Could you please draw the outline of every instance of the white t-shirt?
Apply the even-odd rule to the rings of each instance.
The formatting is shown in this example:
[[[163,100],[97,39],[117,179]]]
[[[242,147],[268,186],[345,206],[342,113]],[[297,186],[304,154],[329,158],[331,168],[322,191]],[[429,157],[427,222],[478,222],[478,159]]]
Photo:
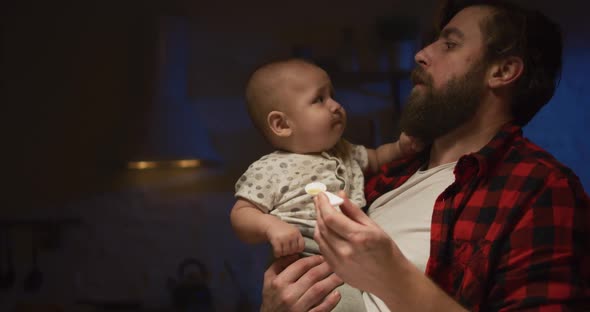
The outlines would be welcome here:
[[[418,171],[398,188],[382,195],[369,207],[368,214],[395,242],[405,257],[421,270],[425,271],[430,251],[430,234],[432,215],[435,201],[440,194],[450,185],[454,182],[455,178],[453,171],[457,162],[453,162],[422,171]],[[369,293],[363,292],[363,298],[368,312],[381,312],[390,311],[384,303],[377,297]]]

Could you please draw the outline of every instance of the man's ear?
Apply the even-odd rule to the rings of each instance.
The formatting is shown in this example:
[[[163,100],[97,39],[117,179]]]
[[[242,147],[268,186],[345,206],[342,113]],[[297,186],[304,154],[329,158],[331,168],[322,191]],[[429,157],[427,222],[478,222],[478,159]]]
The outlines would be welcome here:
[[[267,122],[270,129],[274,134],[280,137],[286,137],[290,136],[292,132],[292,128],[290,126],[289,121],[286,114],[282,112],[278,111],[271,111],[267,117]]]
[[[514,56],[510,56],[498,61],[493,63],[490,68],[489,74],[488,84],[490,88],[499,88],[510,84],[515,82],[522,74],[524,69],[524,66],[522,58]]]

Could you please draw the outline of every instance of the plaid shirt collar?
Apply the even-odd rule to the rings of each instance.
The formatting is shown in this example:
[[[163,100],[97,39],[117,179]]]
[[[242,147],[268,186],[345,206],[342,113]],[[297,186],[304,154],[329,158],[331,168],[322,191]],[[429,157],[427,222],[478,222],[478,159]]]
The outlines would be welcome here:
[[[502,158],[501,155],[505,154],[512,144],[513,140],[518,137],[522,136],[522,128],[511,122],[502,126],[502,127],[489,143],[477,152],[464,155],[459,159],[455,168],[454,172],[457,182],[461,184],[468,183],[476,174],[477,180],[486,179],[491,174]],[[428,148],[422,152],[412,157],[398,160],[382,166],[378,174],[367,180],[365,191],[367,202],[366,209],[380,196],[389,191],[397,188],[403,184],[427,162],[429,157],[430,149]]]

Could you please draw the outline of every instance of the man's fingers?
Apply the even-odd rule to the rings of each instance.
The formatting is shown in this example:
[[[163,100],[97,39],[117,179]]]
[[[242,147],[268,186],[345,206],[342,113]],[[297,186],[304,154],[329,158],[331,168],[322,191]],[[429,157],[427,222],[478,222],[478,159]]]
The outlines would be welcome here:
[[[272,280],[284,270],[292,263],[296,261],[299,257],[297,255],[293,255],[291,256],[290,256],[279,258],[272,263],[270,267],[266,270],[264,280],[266,281],[270,281]]]
[[[330,206],[329,200],[325,194],[323,193],[319,193],[318,195],[314,196],[313,200],[317,211],[318,218],[320,217],[324,217],[331,214],[338,213],[338,212],[331,204]]]
[[[276,282],[281,283],[289,284],[293,283],[301,278],[301,276],[313,268],[325,262],[321,256],[308,256],[310,257],[305,257],[293,262],[281,271],[276,278]]]
[[[342,196],[343,200],[344,198],[344,202],[340,207],[343,214],[344,214],[354,221],[366,225],[374,222],[358,207],[349,200],[346,196]]]
[[[347,215],[336,211],[330,204],[326,196],[320,193],[314,198],[318,213],[318,218],[317,222],[323,222],[326,228],[331,229],[336,234],[345,237],[350,233],[357,231],[358,223]],[[346,205],[354,205],[346,199],[345,199],[344,203],[340,206],[342,210],[347,209]],[[359,208],[359,213],[363,213]],[[320,231],[325,230],[320,227]]]
[[[324,218],[319,217],[316,222],[316,230],[314,234],[314,240],[320,245],[322,254],[324,255],[324,249],[328,252],[332,252],[332,249],[346,243],[345,237],[344,237],[325,224]],[[331,250],[326,250],[328,248]]]
[[[343,240],[336,234],[324,234],[321,232],[331,232],[330,230],[320,226],[320,222],[318,222],[318,227],[316,232],[314,235],[314,239],[317,243],[319,247],[320,251],[324,257],[324,259],[328,264],[333,265],[331,259],[338,259],[338,255],[336,255],[335,249],[334,245],[338,245],[342,243]],[[324,235],[329,236],[328,238],[325,238]],[[320,228],[324,228],[321,231]]]
[[[311,312],[323,312],[332,311],[332,310],[337,304],[341,298],[340,292],[334,291],[326,297],[325,298],[323,302],[310,310],[308,311]]]
[[[343,284],[343,281],[336,275],[331,273],[331,271],[326,263],[323,263],[310,272],[309,281],[313,282],[305,289],[305,293],[298,300],[300,306],[307,310],[314,306],[321,307],[321,306],[332,307],[332,303],[336,304],[338,300],[331,299],[325,305],[322,301],[333,292],[339,286]],[[340,299],[338,297],[334,299]]]
[[[308,266],[302,264],[306,259],[316,257],[314,258],[321,259],[318,255],[301,259],[290,266],[277,276],[271,284],[271,288],[278,289],[283,289],[282,300],[286,302],[289,306],[298,307],[297,310],[307,311],[312,307],[320,303],[324,298],[327,295],[342,283],[341,279],[335,275],[328,264],[323,262],[313,267],[306,272],[294,283],[285,283],[281,278],[287,271],[294,266],[300,265],[301,267]]]

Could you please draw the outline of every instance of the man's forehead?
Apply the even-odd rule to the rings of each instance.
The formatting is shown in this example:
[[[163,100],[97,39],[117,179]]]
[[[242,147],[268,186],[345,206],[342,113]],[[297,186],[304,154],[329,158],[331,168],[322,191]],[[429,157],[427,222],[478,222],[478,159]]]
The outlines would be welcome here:
[[[470,6],[459,11],[445,26],[441,32],[441,36],[447,37],[453,35],[459,37],[459,39],[479,38],[482,36],[480,24],[492,13],[492,8],[487,6]]]

